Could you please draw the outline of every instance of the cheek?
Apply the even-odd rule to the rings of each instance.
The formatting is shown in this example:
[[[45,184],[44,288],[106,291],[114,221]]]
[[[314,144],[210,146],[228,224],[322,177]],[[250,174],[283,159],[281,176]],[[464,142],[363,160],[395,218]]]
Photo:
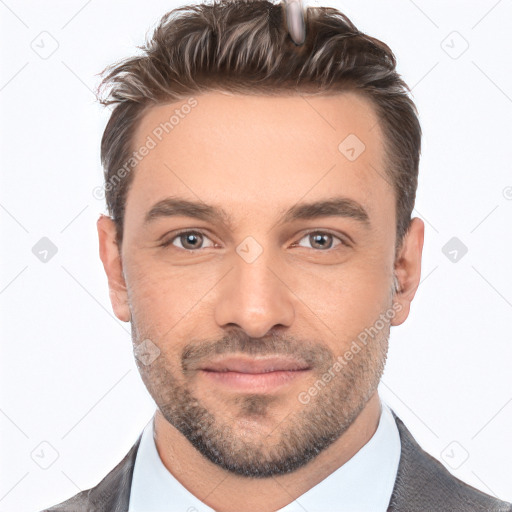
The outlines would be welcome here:
[[[144,324],[153,336],[160,338],[176,337],[178,332],[193,318],[197,319],[197,316],[207,304],[207,297],[208,293],[220,279],[212,267],[190,266],[173,267],[168,264],[153,261],[151,262],[131,261],[126,281],[128,286],[130,303],[135,320]]]
[[[325,270],[319,271],[304,267],[298,272],[293,280],[294,284],[290,287],[301,301],[297,305],[312,322],[325,333],[325,342],[330,343],[348,343],[366,328],[374,324],[382,312],[391,307],[390,292],[391,283],[386,265],[381,258],[373,258],[365,261],[359,260]]]

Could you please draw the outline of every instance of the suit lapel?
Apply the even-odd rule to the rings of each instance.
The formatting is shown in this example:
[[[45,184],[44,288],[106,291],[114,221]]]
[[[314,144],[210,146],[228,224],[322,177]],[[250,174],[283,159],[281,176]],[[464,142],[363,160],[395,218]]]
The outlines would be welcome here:
[[[98,485],[90,490],[88,496],[88,503],[91,507],[90,510],[110,512],[127,512],[129,507],[129,500],[134,467],[136,456],[142,435],[141,433],[136,441],[124,458],[118,464]]]
[[[448,472],[441,463],[422,449],[397,415],[391,411],[397,425],[401,442],[401,454],[396,478],[387,512],[424,512],[428,510],[459,512],[477,511],[486,512],[512,512],[511,505],[493,498],[459,480]],[[135,462],[142,435],[142,432],[136,441],[122,460],[101,481],[97,486],[81,492],[67,501],[45,510],[53,511],[100,512],[128,512],[129,502]]]
[[[393,416],[398,427],[401,443],[401,455],[394,487],[387,512],[423,512],[427,510],[458,512],[512,512],[511,505],[490,496],[458,479],[453,475],[436,459],[422,449],[397,415],[392,411]]]

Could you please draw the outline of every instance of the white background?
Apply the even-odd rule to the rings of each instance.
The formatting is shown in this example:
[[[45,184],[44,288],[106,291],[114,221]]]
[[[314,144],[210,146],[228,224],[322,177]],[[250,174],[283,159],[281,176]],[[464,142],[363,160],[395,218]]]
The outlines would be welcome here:
[[[100,72],[108,63],[133,54],[162,14],[181,4],[174,1],[88,0],[33,2],[0,1],[1,37],[0,103],[1,107],[2,171],[0,198],[1,244],[0,306],[2,336],[0,414],[0,511],[37,511],[96,484],[123,457],[153,413],[154,405],[140,378],[132,357],[129,325],[117,320],[111,310],[106,279],[99,257],[95,222],[105,206],[91,194],[102,182],[98,145],[109,112],[96,104],[93,92]],[[512,373],[509,366],[512,359],[512,30],[512,4],[511,0],[451,1],[392,0],[325,2],[309,1],[310,5],[333,5],[347,14],[359,29],[386,42],[397,55],[399,71],[412,88],[424,134],[418,194],[414,215],[424,219],[426,226],[422,279],[407,323],[392,330],[389,357],[380,392],[425,449],[445,464],[455,475],[487,493],[512,501]],[[45,264],[35,257],[31,248],[44,236],[57,245],[58,253]],[[441,249],[454,236],[467,245],[468,253],[454,264]],[[58,43],[57,51],[44,60],[32,49],[45,36],[45,48]],[[47,470],[34,461],[50,462],[53,448],[60,456]]]

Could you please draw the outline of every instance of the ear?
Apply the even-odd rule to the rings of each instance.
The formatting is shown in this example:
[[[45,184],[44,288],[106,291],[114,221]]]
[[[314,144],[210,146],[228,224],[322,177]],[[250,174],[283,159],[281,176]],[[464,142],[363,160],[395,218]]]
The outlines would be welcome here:
[[[410,305],[414,297],[420,281],[421,273],[421,262],[424,237],[424,222],[417,217],[412,219],[395,262],[395,272],[399,284],[399,288],[394,297],[394,303],[401,305],[400,309],[391,321],[391,325],[397,326],[403,323],[408,317],[410,310]]]
[[[97,222],[97,226],[99,241],[99,252],[102,263],[107,276],[111,303],[115,314],[121,321],[130,322],[131,316],[128,301],[128,295],[122,265],[120,250],[116,241],[117,228],[113,220],[108,216],[102,214]]]

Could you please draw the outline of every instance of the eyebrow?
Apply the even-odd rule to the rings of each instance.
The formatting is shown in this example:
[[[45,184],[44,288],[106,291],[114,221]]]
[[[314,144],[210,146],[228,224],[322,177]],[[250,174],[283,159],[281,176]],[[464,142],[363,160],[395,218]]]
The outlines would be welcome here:
[[[319,201],[307,203],[298,203],[282,213],[278,224],[290,223],[296,220],[305,220],[326,217],[343,217],[355,220],[368,229],[371,227],[368,213],[360,203],[350,198],[338,196]],[[205,221],[221,223],[228,228],[232,230],[233,222],[229,214],[222,208],[180,198],[168,197],[156,203],[147,213],[144,220],[145,226],[159,218],[179,216],[189,217]]]

